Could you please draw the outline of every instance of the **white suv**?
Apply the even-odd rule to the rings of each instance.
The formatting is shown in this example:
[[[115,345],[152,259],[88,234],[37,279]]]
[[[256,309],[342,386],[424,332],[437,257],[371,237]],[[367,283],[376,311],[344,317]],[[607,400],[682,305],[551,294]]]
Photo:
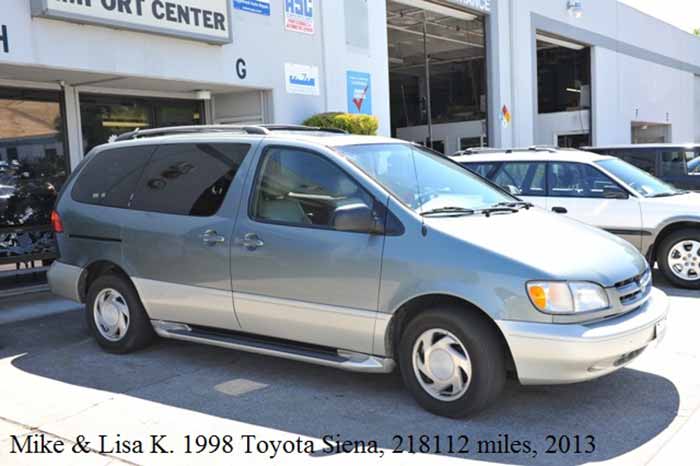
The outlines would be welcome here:
[[[452,159],[517,196],[547,210],[560,214],[565,214],[578,220],[604,229],[629,241],[645,255],[651,264],[658,262],[660,269],[673,284],[685,288],[700,289],[700,194],[676,189],[647,173],[617,158],[575,150],[532,147],[528,149],[468,151],[456,154]]]

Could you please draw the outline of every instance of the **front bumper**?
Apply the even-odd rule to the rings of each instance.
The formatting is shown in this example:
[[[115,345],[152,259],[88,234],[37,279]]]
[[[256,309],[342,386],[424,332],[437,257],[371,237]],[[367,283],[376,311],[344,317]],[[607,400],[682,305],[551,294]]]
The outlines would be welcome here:
[[[59,261],[54,261],[47,273],[48,284],[52,292],[57,295],[76,302],[82,301],[79,289],[84,270],[83,268],[63,263]]]
[[[594,379],[610,373],[627,365],[643,351],[650,343],[661,340],[665,333],[665,325],[669,304],[667,296],[660,289],[653,289],[649,300],[638,309],[622,316],[599,322],[588,324],[549,324],[507,321],[497,321],[510,348],[520,382],[525,385],[574,383]]]

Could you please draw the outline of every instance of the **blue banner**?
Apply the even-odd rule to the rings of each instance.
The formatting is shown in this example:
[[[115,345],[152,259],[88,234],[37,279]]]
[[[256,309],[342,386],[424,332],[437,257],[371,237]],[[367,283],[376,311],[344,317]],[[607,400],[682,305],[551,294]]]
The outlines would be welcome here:
[[[371,74],[367,73],[354,71],[347,71],[347,90],[348,112],[358,114],[372,114]]]
[[[252,13],[258,14],[266,16],[270,16],[271,13],[270,0],[233,0],[233,5],[235,9],[247,12]]]

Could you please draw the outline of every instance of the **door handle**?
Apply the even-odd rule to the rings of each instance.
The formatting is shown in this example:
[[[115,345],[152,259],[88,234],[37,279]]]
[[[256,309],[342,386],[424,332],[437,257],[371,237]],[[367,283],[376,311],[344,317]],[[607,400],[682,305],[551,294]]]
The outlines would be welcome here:
[[[550,210],[552,210],[552,212],[559,214],[567,214],[568,212],[568,210],[566,208],[562,207],[554,207]]]
[[[225,237],[220,235],[214,230],[208,230],[204,233],[200,237],[203,243],[209,246],[212,246],[225,243]]]
[[[253,233],[248,233],[243,236],[242,240],[241,238],[236,240],[237,244],[242,246],[247,249],[252,251],[264,246],[264,242],[259,238],[257,234]]]

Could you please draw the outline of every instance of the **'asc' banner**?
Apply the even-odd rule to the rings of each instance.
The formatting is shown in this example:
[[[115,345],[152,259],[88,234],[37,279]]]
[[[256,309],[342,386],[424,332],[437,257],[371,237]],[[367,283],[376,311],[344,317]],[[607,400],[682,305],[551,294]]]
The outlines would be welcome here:
[[[86,24],[95,24],[118,28],[182,37],[210,43],[221,44],[232,42],[232,34],[228,0],[31,0],[33,16],[44,17]]]

